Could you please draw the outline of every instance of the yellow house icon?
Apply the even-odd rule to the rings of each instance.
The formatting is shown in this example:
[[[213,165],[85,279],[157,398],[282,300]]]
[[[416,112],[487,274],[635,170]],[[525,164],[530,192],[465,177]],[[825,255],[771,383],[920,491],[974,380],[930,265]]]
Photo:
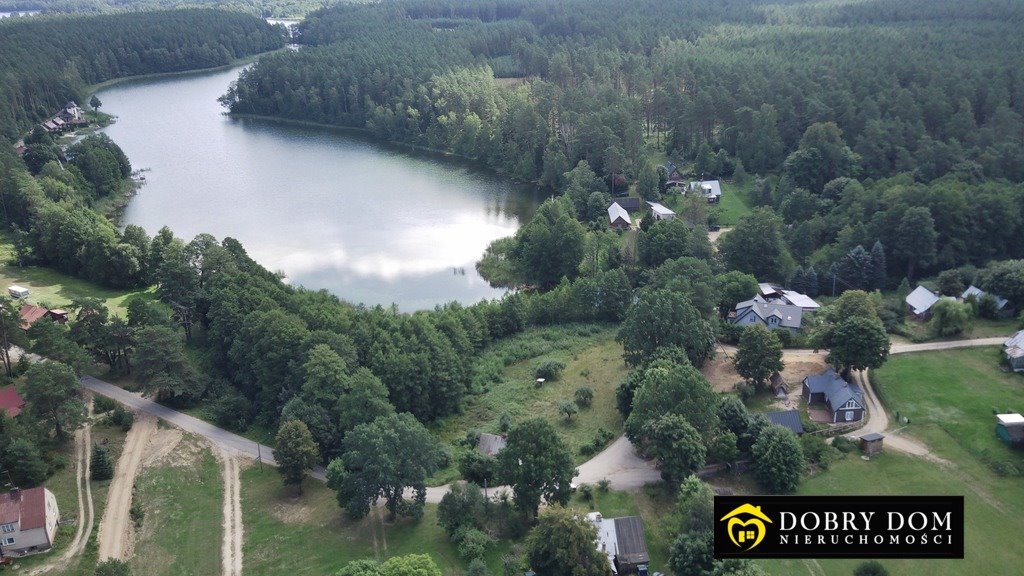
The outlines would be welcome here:
[[[741,505],[722,517],[719,521],[728,521],[727,530],[730,539],[737,547],[742,548],[746,546],[745,550],[750,550],[760,544],[766,533],[765,522],[772,523],[771,519],[763,513],[760,506],[754,506],[748,503]],[[745,520],[740,516],[749,516]]]

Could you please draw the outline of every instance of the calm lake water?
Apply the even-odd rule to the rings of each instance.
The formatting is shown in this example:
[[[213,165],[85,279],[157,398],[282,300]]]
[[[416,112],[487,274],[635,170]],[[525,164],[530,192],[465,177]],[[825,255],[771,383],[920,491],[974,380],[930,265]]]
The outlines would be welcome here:
[[[423,309],[454,300],[466,303],[502,296],[503,290],[493,289],[476,273],[474,265],[492,240],[512,234],[533,213],[540,193],[465,162],[382,144],[357,134],[257,120],[227,118],[216,100],[238,75],[240,67],[225,71],[122,83],[98,92],[103,111],[117,115],[117,122],[103,130],[125,150],[135,169],[145,169],[146,183],[124,211],[122,224],[139,224],[152,235],[165,224],[186,240],[201,232],[239,239],[252,257],[271,270],[282,270],[293,284],[330,291],[353,303],[396,305],[403,311]]]

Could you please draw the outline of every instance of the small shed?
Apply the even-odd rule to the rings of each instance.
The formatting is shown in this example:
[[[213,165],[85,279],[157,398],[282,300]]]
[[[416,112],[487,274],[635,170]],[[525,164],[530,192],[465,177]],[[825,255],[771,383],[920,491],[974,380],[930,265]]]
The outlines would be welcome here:
[[[863,453],[869,456],[881,453],[883,449],[883,441],[885,436],[880,433],[870,433],[860,437],[860,446]]]
[[[1024,448],[1024,416],[1017,413],[997,414],[996,433],[1000,440],[1014,448]]]
[[[60,324],[64,324],[68,322],[69,318],[69,314],[66,310],[62,309],[52,309],[47,311],[46,315],[55,322]]]
[[[655,202],[646,202],[650,207],[652,215],[654,220],[672,220],[676,218],[676,213],[662,204]]]

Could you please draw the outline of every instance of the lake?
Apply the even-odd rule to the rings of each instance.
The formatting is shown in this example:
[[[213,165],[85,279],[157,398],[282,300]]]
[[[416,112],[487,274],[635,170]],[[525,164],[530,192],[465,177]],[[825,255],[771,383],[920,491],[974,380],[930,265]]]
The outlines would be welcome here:
[[[146,182],[125,209],[121,223],[140,225],[152,235],[165,224],[186,241],[201,232],[239,239],[253,258],[270,270],[281,270],[291,283],[314,289],[326,289],[352,303],[396,305],[403,311],[425,309],[454,300],[465,303],[501,296],[505,291],[490,287],[473,266],[491,241],[514,233],[532,214],[541,193],[464,161],[384,144],[357,133],[260,120],[228,118],[217,101],[242,68],[221,71],[125,82],[98,91],[103,111],[116,115],[118,121],[103,130],[123,148],[136,170],[143,169]]]

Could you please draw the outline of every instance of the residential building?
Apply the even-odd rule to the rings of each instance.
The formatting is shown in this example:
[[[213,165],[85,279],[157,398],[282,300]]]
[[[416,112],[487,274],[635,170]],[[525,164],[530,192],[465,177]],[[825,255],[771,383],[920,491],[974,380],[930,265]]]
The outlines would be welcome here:
[[[646,202],[650,207],[652,216],[654,220],[673,220],[676,216],[675,212],[661,204],[656,202]]]
[[[597,549],[607,555],[613,574],[638,574],[646,576],[648,567],[650,561],[644,533],[642,519],[636,516],[609,519],[603,518],[600,512],[591,512],[587,517],[594,525],[598,531]]]
[[[609,221],[611,227],[617,230],[624,230],[629,229],[632,225],[629,213],[620,205],[614,201],[608,209]]]
[[[784,289],[777,285],[769,283],[759,283],[759,295],[765,302],[780,302],[789,305],[798,306],[806,313],[813,312],[821,308],[820,304],[813,300],[810,296],[791,290]]]
[[[667,186],[670,187],[679,186],[683,184],[685,180],[681,170],[670,161],[668,161],[662,168],[665,170],[667,179]]]
[[[1004,342],[1004,353],[1011,369],[1015,372],[1024,372],[1024,330],[1021,330]]]
[[[25,402],[18,392],[14,385],[11,385],[0,388],[0,408],[4,411],[12,418],[17,417],[21,412],[25,404]]]
[[[59,523],[59,512],[55,496],[43,486],[24,490],[15,490],[0,494],[0,547],[4,556],[21,556],[49,550],[52,546]]]
[[[802,435],[805,431],[800,417],[799,410],[792,410],[768,412],[763,415],[773,424],[784,427],[792,431],[797,435]]]
[[[990,295],[995,299],[997,312],[1002,317],[1012,317],[1015,311],[1009,304],[1008,300],[997,295]],[[973,297],[979,301],[988,293],[971,284],[961,295],[961,300],[965,300],[969,297]]]
[[[701,181],[691,181],[689,184],[689,190],[692,192],[699,192],[707,199],[708,203],[718,203],[722,196],[720,180],[703,180]]]
[[[829,420],[833,423],[859,422],[863,417],[865,407],[863,393],[857,384],[846,382],[834,369],[830,368],[819,374],[806,377],[803,381],[802,395],[808,404],[824,404],[829,414]]]
[[[761,324],[771,329],[784,329],[796,334],[800,331],[802,324],[803,311],[800,307],[776,302],[768,302],[761,298],[756,298],[737,304],[734,310],[729,313],[728,318],[729,323],[744,326]]]

